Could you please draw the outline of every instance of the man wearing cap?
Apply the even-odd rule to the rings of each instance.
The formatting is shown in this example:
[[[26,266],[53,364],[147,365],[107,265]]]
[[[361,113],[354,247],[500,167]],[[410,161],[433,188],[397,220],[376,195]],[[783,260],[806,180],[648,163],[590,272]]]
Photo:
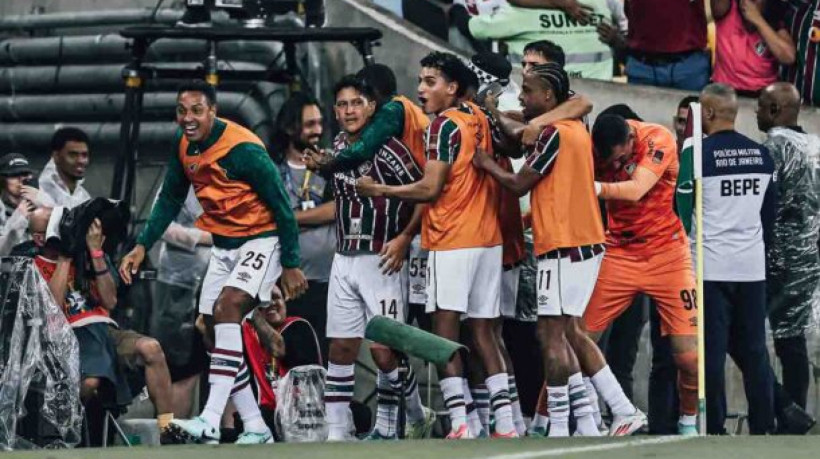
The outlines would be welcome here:
[[[11,153],[0,158],[0,256],[7,256],[13,247],[29,239],[28,226],[29,215],[34,210],[38,192],[36,188],[26,185],[27,181],[33,177],[33,171],[28,160],[23,155],[16,153]]]

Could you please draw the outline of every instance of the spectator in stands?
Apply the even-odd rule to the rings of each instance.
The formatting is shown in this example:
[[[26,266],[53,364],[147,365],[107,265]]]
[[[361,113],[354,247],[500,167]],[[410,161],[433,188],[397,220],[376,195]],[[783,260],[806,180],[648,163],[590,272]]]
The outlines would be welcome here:
[[[742,372],[749,413],[749,430],[751,434],[766,434],[774,431],[774,405],[772,376],[766,345],[766,269],[765,244],[770,242],[776,192],[773,178],[774,164],[766,148],[734,130],[738,107],[736,95],[731,87],[717,82],[706,86],[701,94],[703,132],[707,136],[703,141],[703,179],[704,299],[705,370],[707,415],[707,434],[725,434],[726,401],[725,396],[725,362],[727,353],[731,353]]]
[[[492,51],[491,43],[487,40],[480,40],[475,38],[471,33],[468,25],[471,18],[478,16],[491,16],[497,12],[501,7],[507,4],[507,0],[454,0],[448,14],[450,23],[469,44],[475,52],[479,53]],[[462,40],[457,35],[453,35],[452,27],[449,36],[451,42],[455,45],[461,45]]]
[[[498,40],[505,42],[513,62],[520,62],[526,52],[526,45],[534,41],[548,40],[564,49],[565,57],[564,67],[570,76],[584,78],[608,80],[612,79],[614,66],[612,46],[619,46],[618,34],[599,34],[598,26],[602,24],[615,24],[613,29],[625,34],[627,25],[622,4],[619,0],[586,0],[587,13],[583,18],[575,19],[565,10],[557,6],[566,2],[551,0],[543,0],[538,2],[517,0],[519,1],[500,7],[494,15],[479,15],[470,19],[469,26],[472,36],[476,38]],[[538,9],[513,6],[516,2],[530,7],[538,4]],[[601,41],[605,37],[608,42]]]
[[[317,101],[306,93],[296,92],[284,103],[276,119],[275,145],[272,149],[300,229],[299,243],[301,250],[302,269],[308,281],[308,289],[305,294],[290,302],[289,307],[293,313],[306,319],[319,332],[323,359],[327,357],[328,343],[325,332],[327,316],[326,308],[329,276],[336,248],[335,205],[333,201],[331,184],[320,175],[307,169],[303,155],[304,149],[317,149],[322,139],[323,129],[322,111]]]
[[[72,208],[88,200],[92,197],[82,185],[84,180],[85,172],[89,162],[89,139],[86,133],[78,128],[66,127],[56,131],[52,137],[51,142],[52,157],[43,170],[40,177],[40,187],[51,203],[44,199],[46,205],[61,206]]]
[[[820,77],[820,27],[820,0],[785,0],[786,9],[784,22],[796,46],[797,53],[794,65],[782,68],[782,79],[792,83],[797,87],[804,104],[815,106],[820,106],[820,85],[818,81]]]
[[[201,373],[206,367],[207,361],[201,336],[195,332],[194,324],[197,314],[197,293],[206,272],[213,242],[212,235],[195,227],[194,223],[203,211],[191,187],[179,214],[162,236],[157,273],[156,291],[150,321],[150,334],[157,339],[165,350],[166,358],[173,382],[175,417],[185,418],[191,415],[192,396],[191,392]]]
[[[820,275],[820,261],[817,242],[820,223],[820,137],[807,133],[799,126],[800,94],[792,84],[782,82],[767,86],[758,100],[757,118],[759,129],[768,135],[764,144],[770,151],[776,167],[778,198],[772,240],[767,246],[767,294],[769,317],[776,353],[783,366],[783,385],[793,401],[802,408],[806,408],[810,377],[810,368],[805,331],[812,325],[813,305]]]
[[[28,161],[22,154],[11,153],[0,158],[0,256],[8,256],[14,246],[29,239],[28,226],[29,215],[35,208],[34,202],[39,190],[25,184],[33,177],[33,171]]]
[[[101,394],[113,394],[113,401],[120,406],[129,404],[132,397],[122,370],[143,367],[149,395],[156,408],[158,425],[162,442],[172,442],[166,431],[169,422],[173,419],[171,381],[169,372],[161,346],[155,339],[141,335],[131,330],[121,330],[108,314],[117,305],[117,283],[112,266],[102,250],[104,236],[101,222],[96,218],[89,228],[85,239],[91,264],[86,268],[93,276],[87,286],[75,284],[75,269],[73,260],[62,253],[59,239],[53,237],[46,239],[52,208],[38,208],[31,216],[29,229],[40,253],[35,257],[35,263],[42,275],[48,283],[50,291],[63,309],[77,337],[80,348],[81,398],[85,403]]]
[[[756,97],[761,89],[778,80],[778,69],[780,65],[790,66],[795,62],[795,45],[778,12],[780,8],[776,0],[710,0],[712,14],[716,22],[716,49],[713,81],[731,86],[741,95]]]
[[[628,56],[626,66],[626,73],[630,84],[640,84],[699,91],[708,83],[710,75],[710,57],[707,51],[707,22],[704,2],[700,0],[629,0],[624,7],[629,24],[627,39]]]
[[[675,129],[676,138],[679,154],[682,148],[683,144],[687,134],[685,133],[687,126],[690,104],[699,100],[697,96],[685,96],[679,103],[675,114],[673,117],[673,125]]]

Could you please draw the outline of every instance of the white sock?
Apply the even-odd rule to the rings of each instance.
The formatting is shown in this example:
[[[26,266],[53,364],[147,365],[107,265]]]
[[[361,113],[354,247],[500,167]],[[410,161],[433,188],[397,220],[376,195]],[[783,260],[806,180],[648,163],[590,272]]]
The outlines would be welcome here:
[[[230,399],[234,404],[242,420],[245,432],[260,433],[258,434],[268,433],[269,429],[263,418],[256,399],[250,386],[246,384],[240,389],[232,393]]]
[[[530,425],[531,429],[539,428],[543,428],[545,429],[549,426],[550,418],[546,416],[536,413]]]
[[[579,436],[601,436],[593,415],[593,411],[583,379],[583,375],[579,372],[570,376],[568,382],[570,404],[572,412],[576,420],[576,431]]]
[[[490,399],[492,412],[495,423],[495,432],[501,434],[505,434],[516,430],[513,420],[512,409],[510,405],[508,382],[506,373],[499,373],[488,377],[485,381],[487,387],[490,393]]]
[[[514,375],[508,374],[508,382],[513,419],[517,433],[522,437],[526,432],[526,426],[520,404],[516,382]]]
[[[464,396],[467,418],[467,423],[471,432],[475,437],[479,436],[483,429],[482,423],[472,397],[471,392],[466,379],[462,379]]]
[[[238,371],[243,362],[241,328],[239,324],[231,323],[221,323],[215,325],[215,346],[211,353],[209,376],[210,390],[208,399],[200,416],[211,426],[218,429],[220,425],[221,418],[235,382]]]
[[[550,418],[550,426],[549,437],[569,437],[569,422],[570,406],[568,390],[568,386],[566,386],[547,387],[548,399],[548,406]]]
[[[460,377],[450,377],[439,380],[439,383],[444,401],[445,407],[449,410],[451,427],[453,431],[458,430],[461,426],[466,424],[466,410],[462,378]]]
[[[486,431],[489,432],[490,416],[490,407],[489,392],[485,384],[478,384],[470,388],[470,390],[481,424]]]
[[[628,416],[634,414],[636,410],[634,406],[626,396],[617,380],[608,365],[592,376],[591,380],[595,388],[610,408],[614,416]]]
[[[398,367],[387,374],[379,369],[377,379],[377,416],[375,425],[375,429],[383,436],[392,436],[396,434],[396,425],[398,413],[399,392],[396,391],[394,384],[398,383],[399,376]]]
[[[688,415],[682,414],[679,418],[679,422],[683,425],[692,426],[692,425],[696,425],[697,421],[697,415]]]
[[[348,433],[349,411],[349,406],[353,396],[354,388],[354,381],[355,365],[339,365],[329,362],[326,378],[325,392],[324,397],[326,413],[326,418],[331,435],[345,435]]]
[[[591,406],[593,411],[593,416],[595,420],[597,426],[601,426],[603,422],[601,415],[599,400],[597,392],[589,377],[582,377],[587,390],[587,396],[589,397]]]
[[[418,382],[414,371],[411,365],[408,364],[408,371],[406,377],[405,395],[406,405],[406,413],[407,421],[411,423],[416,423],[424,420],[425,418],[423,407],[418,388]],[[397,386],[395,390],[400,391],[400,383],[397,378],[395,382]]]

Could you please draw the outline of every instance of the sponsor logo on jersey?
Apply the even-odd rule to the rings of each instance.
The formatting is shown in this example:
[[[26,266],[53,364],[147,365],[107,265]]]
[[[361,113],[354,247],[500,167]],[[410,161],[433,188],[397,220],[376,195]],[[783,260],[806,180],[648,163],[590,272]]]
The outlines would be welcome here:
[[[239,272],[237,275],[238,280],[242,282],[246,283],[250,282],[252,276],[248,273],[243,271],[244,272]]]

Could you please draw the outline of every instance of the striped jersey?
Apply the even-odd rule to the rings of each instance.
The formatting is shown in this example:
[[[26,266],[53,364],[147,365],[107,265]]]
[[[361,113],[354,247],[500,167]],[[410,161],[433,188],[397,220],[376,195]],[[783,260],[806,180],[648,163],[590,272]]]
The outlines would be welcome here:
[[[815,106],[820,106],[820,64],[820,56],[818,52],[820,48],[820,0],[788,0],[785,23],[796,46],[796,61],[794,65],[782,67],[782,79],[794,84],[800,93],[804,103]]]
[[[399,234],[409,222],[414,208],[413,203],[385,197],[365,198],[359,196],[355,188],[358,179],[365,176],[371,177],[376,182],[392,186],[410,184],[422,178],[423,172],[415,161],[410,149],[393,136],[381,147],[372,160],[367,160],[354,169],[335,173],[332,180],[336,210],[337,251],[341,253],[362,252],[380,252],[384,244]],[[334,140],[333,153],[335,156],[350,145],[349,136],[342,131]]]

